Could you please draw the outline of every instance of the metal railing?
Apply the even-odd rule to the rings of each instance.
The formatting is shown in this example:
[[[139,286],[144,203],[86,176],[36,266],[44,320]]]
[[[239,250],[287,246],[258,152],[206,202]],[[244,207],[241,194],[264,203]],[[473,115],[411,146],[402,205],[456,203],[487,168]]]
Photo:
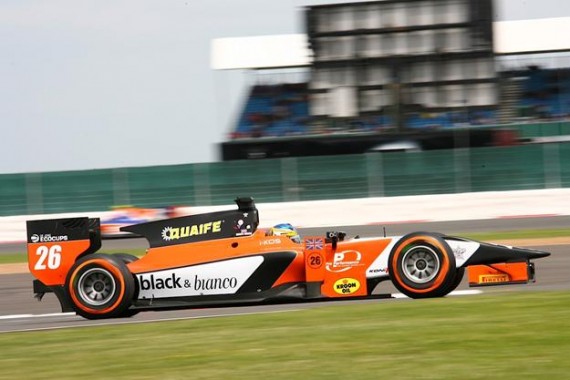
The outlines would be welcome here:
[[[470,192],[570,187],[570,143],[550,143],[503,147],[424,151],[419,152],[371,153],[364,155],[348,155],[221,162],[217,163],[43,173],[12,174],[0,176],[0,216],[14,215],[108,210],[112,205],[131,205],[143,207],[159,207],[169,205],[181,205],[196,206],[230,204],[236,196],[253,196],[257,202],[274,202]]]

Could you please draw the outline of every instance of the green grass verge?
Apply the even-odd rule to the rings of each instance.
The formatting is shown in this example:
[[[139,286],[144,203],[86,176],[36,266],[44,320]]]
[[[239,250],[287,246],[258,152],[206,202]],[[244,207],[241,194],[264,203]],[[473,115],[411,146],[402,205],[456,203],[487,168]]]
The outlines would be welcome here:
[[[27,262],[27,255],[24,253],[8,253],[4,254],[0,254],[0,264],[4,264],[21,263]]]
[[[125,379],[373,379],[513,379],[530,378],[567,379],[570,371],[570,292],[517,292],[507,296],[501,295],[406,301],[390,303],[381,301],[359,305],[342,303],[313,309],[285,313],[102,327],[95,327],[36,332],[0,334],[0,374],[8,379],[73,379],[102,378]]]
[[[19,263],[23,263],[27,262],[27,253],[6,253],[4,254],[0,254],[0,264]],[[145,249],[122,249],[121,252],[126,253],[132,254],[137,256],[141,256],[145,253]],[[105,253],[105,250],[100,251]]]
[[[538,229],[534,230],[521,230],[505,231],[493,232],[454,234],[455,235],[477,240],[487,241],[509,239],[524,239],[541,238],[564,237],[570,237],[570,229],[553,229],[543,230]]]
[[[570,237],[570,229],[538,229],[534,230],[518,230],[497,232],[473,233],[465,233],[451,234],[453,235],[460,236],[480,241],[493,241],[505,239],[520,239],[539,238],[562,237]],[[0,264],[11,263],[18,263],[27,262],[27,255],[23,252],[21,253],[10,253],[0,254]],[[120,252],[133,254],[139,256],[143,255],[145,250],[143,249],[127,249]]]

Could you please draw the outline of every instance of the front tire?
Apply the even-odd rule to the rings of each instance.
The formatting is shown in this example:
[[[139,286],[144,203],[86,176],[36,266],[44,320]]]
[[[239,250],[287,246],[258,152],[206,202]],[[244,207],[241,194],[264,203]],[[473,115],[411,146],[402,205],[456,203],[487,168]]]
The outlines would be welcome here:
[[[110,255],[100,254],[92,254],[82,258],[73,265],[68,274],[66,282],[66,289],[69,295],[76,313],[87,319],[98,319],[119,317],[126,314],[134,296],[136,287],[134,278],[123,261],[119,258],[115,258]]]
[[[455,276],[453,281],[451,285],[448,289],[445,289],[443,296],[448,294],[455,290],[461,283],[463,279],[465,271],[465,267],[459,267],[461,268],[457,268]]]
[[[420,298],[441,297],[447,294],[460,283],[455,283],[458,278],[455,258],[450,247],[440,235],[430,233],[419,232],[406,235],[395,245],[390,254],[388,264],[390,277],[395,287],[401,292],[411,298]]]

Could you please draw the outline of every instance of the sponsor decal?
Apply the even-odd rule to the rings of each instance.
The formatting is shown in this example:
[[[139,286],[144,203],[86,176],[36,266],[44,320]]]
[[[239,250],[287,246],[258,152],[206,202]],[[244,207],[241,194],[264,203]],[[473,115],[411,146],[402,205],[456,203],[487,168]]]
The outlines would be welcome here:
[[[456,259],[456,266],[459,267],[463,266],[466,261],[480,248],[480,243],[473,241],[462,241],[446,240],[452,251]]]
[[[307,257],[307,261],[310,268],[314,269],[318,269],[322,267],[324,261],[322,256],[320,253],[312,252],[314,253],[310,253]]]
[[[202,290],[237,289],[238,279],[235,277],[213,278],[199,279],[198,276],[195,276],[194,281],[194,289],[198,290]]]
[[[456,259],[463,260],[464,256],[464,255],[466,252],[466,248],[459,246],[455,246],[453,249],[454,257],[455,255]]]
[[[327,271],[331,272],[336,273],[344,272],[349,270],[353,267],[360,266],[361,262],[362,255],[360,252],[353,250],[347,250],[349,251],[337,252],[334,254],[332,262],[327,262],[326,267]]]
[[[198,291],[205,290],[218,290],[222,289],[227,290],[235,289],[237,287],[238,281],[236,277],[227,277],[201,278],[195,274],[193,279],[184,279],[173,272],[171,276],[166,278],[156,277],[152,274],[149,276],[141,275],[138,277],[139,283],[139,288],[142,290],[178,289],[179,288],[192,288]]]
[[[251,225],[245,225],[244,219],[240,219],[235,222],[234,227],[235,232],[236,230],[236,235],[234,236],[245,236],[252,235],[252,230]],[[244,218],[247,217],[248,213],[244,213]]]
[[[279,238],[273,238],[269,239],[265,239],[260,241],[260,245],[270,245],[281,244],[281,239]]]
[[[138,299],[146,299],[189,296],[232,294],[236,293],[261,264],[264,260],[262,256],[251,256],[247,257],[192,266],[158,271],[138,274],[136,278],[138,283],[139,292]]]
[[[170,241],[195,236],[204,235],[208,233],[217,233],[221,232],[221,228],[222,220],[216,220],[218,221],[209,222],[187,226],[179,227],[171,227],[169,226],[164,228],[161,233],[162,239],[165,241]]]
[[[305,240],[305,249],[310,250],[319,250],[323,249],[324,241],[322,238],[318,238],[312,239],[313,238],[309,238]]]
[[[383,273],[388,274],[388,268],[379,268],[375,269],[371,269],[367,272],[372,274]]]
[[[334,283],[333,288],[336,293],[341,294],[350,294],[354,293],[359,290],[360,286],[360,282],[358,280],[351,278],[341,278]]]
[[[171,277],[164,278],[156,277],[152,274],[148,277],[144,275],[140,275],[138,278],[139,282],[139,288],[142,290],[168,289],[182,288],[181,278],[174,273],[172,273]]]
[[[69,240],[67,235],[61,235],[41,234],[32,234],[30,238],[30,239],[32,243],[45,242],[56,242],[67,241]]]
[[[507,282],[510,280],[508,274],[489,274],[485,275],[480,275],[479,278],[479,283],[500,283]]]

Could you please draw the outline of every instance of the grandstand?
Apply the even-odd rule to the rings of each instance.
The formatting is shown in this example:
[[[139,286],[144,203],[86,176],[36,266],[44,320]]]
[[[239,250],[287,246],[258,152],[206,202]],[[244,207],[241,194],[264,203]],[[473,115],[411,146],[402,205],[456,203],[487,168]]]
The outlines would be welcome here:
[[[267,68],[300,68],[308,72],[308,79],[302,82],[258,84],[252,86],[228,141],[222,144],[222,159],[235,159],[368,152],[372,146],[380,146],[398,139],[418,141],[423,149],[454,147],[460,139],[471,147],[513,143],[514,135],[504,133],[504,124],[567,119],[570,109],[570,72],[560,67],[548,67],[552,57],[541,58],[537,53],[560,53],[570,49],[555,36],[568,29],[568,19],[562,19],[557,23],[493,22],[493,0],[476,1],[460,0],[385,0],[312,6],[304,8],[306,35],[291,36],[294,43],[288,46],[282,35],[280,42],[283,51],[298,49],[296,54],[269,59],[270,55],[276,56],[275,44],[265,39],[265,45],[248,50],[254,55],[271,47],[271,52],[261,61],[249,57],[248,63],[224,61],[223,50],[239,39],[225,39],[226,47],[217,46],[215,69],[246,68],[262,74]],[[338,135],[348,134],[353,145],[362,140],[361,146],[350,149],[338,146],[347,142]],[[498,125],[502,127],[494,133],[485,128],[473,127]],[[533,41],[528,44],[528,33],[533,33]],[[298,146],[313,146],[307,152]],[[458,128],[462,129],[462,137],[458,139]],[[537,45],[536,39],[545,39]]]
[[[252,87],[232,138],[268,136],[272,137],[302,135],[306,134],[309,117],[308,87],[306,83],[298,83],[290,84],[284,83],[275,85],[256,85]]]
[[[527,120],[566,120],[570,115],[570,69],[564,68],[545,68],[535,64],[532,64],[522,69],[504,71],[505,81],[507,83],[514,98],[510,107],[509,114],[511,118],[520,122]]]

